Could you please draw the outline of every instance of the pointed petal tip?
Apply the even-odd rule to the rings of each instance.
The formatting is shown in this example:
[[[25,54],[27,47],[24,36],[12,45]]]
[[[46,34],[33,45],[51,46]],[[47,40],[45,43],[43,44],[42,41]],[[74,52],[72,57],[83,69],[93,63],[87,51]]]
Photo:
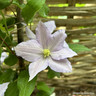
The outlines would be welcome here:
[[[51,53],[51,57],[55,60],[60,60],[68,58],[72,58],[73,56],[77,56],[77,53],[75,52],[71,49],[67,47],[64,48],[58,51],[52,52]]]
[[[41,58],[35,62],[31,63],[29,66],[29,74],[30,78],[29,76],[29,81],[30,81],[40,72],[46,69],[48,66],[47,60],[45,60],[42,58]]]
[[[72,71],[72,67],[70,67],[70,70],[67,70],[63,73],[71,73]]]
[[[72,72],[72,66],[69,60],[67,59],[60,60],[58,61],[59,60],[49,59],[49,67],[53,70],[57,72],[68,73]]]
[[[38,24],[39,26],[39,24],[43,24],[44,23],[40,20]]]
[[[75,56],[79,55],[75,52],[74,56]]]
[[[27,24],[23,22],[22,21],[22,25],[27,26]]]
[[[30,76],[28,82],[30,82],[34,77],[33,78],[31,77]]]
[[[62,35],[64,35],[65,38],[67,38],[67,35],[65,29],[61,29]]]
[[[0,84],[0,96],[4,96],[5,91],[6,91],[10,82],[5,82],[7,83]]]

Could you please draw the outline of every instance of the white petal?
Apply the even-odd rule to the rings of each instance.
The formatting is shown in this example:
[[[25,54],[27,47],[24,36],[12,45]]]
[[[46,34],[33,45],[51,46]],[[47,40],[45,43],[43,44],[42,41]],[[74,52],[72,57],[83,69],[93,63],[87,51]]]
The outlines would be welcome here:
[[[54,60],[50,58],[48,64],[49,62],[49,67],[53,70],[57,72],[72,72],[72,68],[71,64],[67,59],[59,60]]]
[[[48,46],[51,51],[55,51],[59,50],[63,48],[64,41],[67,36],[65,32],[65,30],[61,29],[63,30],[59,30],[52,35],[52,37],[49,42],[49,46]]]
[[[21,23],[25,26],[27,27],[25,27],[27,36],[29,39],[36,39],[36,35],[29,29],[26,23]]]
[[[50,32],[51,34],[56,28],[55,21],[49,21],[44,23]]]
[[[47,48],[48,46],[48,41],[51,36],[51,34],[48,29],[45,25],[45,24],[40,21],[36,29],[36,37],[38,41],[42,46],[43,48]]]
[[[39,43],[35,40],[28,40],[30,41],[23,42],[19,44],[15,47],[15,51],[17,56],[20,56],[26,60],[30,61],[31,62],[35,61],[41,57],[42,55],[42,49]]]
[[[67,47],[68,48],[64,48],[60,50],[55,52],[51,52],[51,55],[53,59],[58,60],[67,58],[72,57],[76,55],[77,55],[77,53],[73,51],[69,48]]]
[[[36,39],[36,36],[28,27],[27,25],[25,29],[26,29],[27,38],[28,37],[30,39]]]
[[[66,41],[64,41],[63,47],[66,48],[64,47],[68,48],[66,47],[70,48],[69,47]]]
[[[0,60],[1,65],[8,56],[7,52],[2,52]]]
[[[4,94],[6,90],[8,87],[9,82],[7,83],[0,84],[0,96],[4,96]]]
[[[53,93],[49,96],[56,96],[56,93]]]
[[[29,65],[29,74],[30,76],[29,81],[33,79],[39,72],[47,68],[48,64],[47,60],[42,58],[41,57],[38,61],[34,62]]]

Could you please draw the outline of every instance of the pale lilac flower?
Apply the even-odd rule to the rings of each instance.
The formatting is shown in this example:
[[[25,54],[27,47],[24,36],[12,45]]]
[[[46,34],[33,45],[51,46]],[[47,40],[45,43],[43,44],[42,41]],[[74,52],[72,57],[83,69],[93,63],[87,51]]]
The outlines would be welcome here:
[[[33,35],[33,32],[27,27],[26,26],[27,35],[31,40],[24,42],[21,43],[16,46],[15,49],[17,56],[20,56],[26,60],[31,61],[29,62],[33,62],[29,65],[29,73],[30,77],[29,80],[31,80],[41,71],[47,68],[48,66],[53,70],[57,72],[70,72],[72,71],[72,67],[70,63],[67,58],[72,57],[78,54],[76,54],[76,53],[69,48],[67,42],[66,44],[65,39],[67,36],[64,29],[60,30],[59,30],[53,34],[52,33],[56,27],[54,21],[50,21],[45,23],[43,23],[40,21],[36,29],[36,35],[32,36],[32,38],[30,38],[32,32]]]
[[[0,59],[0,64],[3,64],[4,60],[8,57],[8,54],[6,52],[2,52]]]
[[[1,84],[0,85],[0,96],[4,96],[4,94],[6,90],[8,87],[9,82]]]
[[[56,93],[53,93],[49,96],[56,96]]]

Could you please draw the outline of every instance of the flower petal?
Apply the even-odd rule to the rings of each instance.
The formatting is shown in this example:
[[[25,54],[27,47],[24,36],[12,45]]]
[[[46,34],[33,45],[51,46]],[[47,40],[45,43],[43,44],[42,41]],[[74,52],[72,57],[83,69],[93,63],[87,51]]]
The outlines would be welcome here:
[[[41,57],[42,55],[42,49],[39,43],[35,40],[28,40],[30,41],[23,42],[19,44],[15,47],[15,51],[17,56],[20,56],[26,60],[30,61],[31,62],[35,61]]]
[[[67,36],[65,32],[65,30],[61,29],[63,30],[59,30],[55,32],[52,36],[52,37],[49,42],[49,46],[48,46],[51,51],[55,51],[59,50],[63,48],[63,44],[65,39]]]
[[[26,29],[27,38],[28,37],[30,39],[36,39],[36,36],[28,27],[27,25],[25,29]]]
[[[57,60],[64,59],[69,57],[73,57],[73,56],[77,55],[77,53],[73,51],[69,48],[67,47],[68,48],[64,48],[60,50],[55,52],[51,52],[51,55],[53,59]]]
[[[29,29],[26,23],[21,23],[25,26],[27,26],[25,28],[27,36],[29,39],[36,39],[36,35]]]
[[[48,29],[43,22],[40,21],[36,29],[36,37],[38,41],[42,46],[44,49],[48,47],[48,41],[51,36],[51,34]]]
[[[53,70],[57,72],[71,72],[72,71],[72,67],[70,62],[66,59],[60,60],[54,60],[50,58],[48,64],[49,62],[49,67]]]
[[[4,96],[4,94],[6,90],[8,87],[9,82],[1,84],[0,85],[0,96]]]
[[[38,61],[34,62],[29,65],[29,74],[30,76],[29,81],[33,79],[39,72],[47,68],[48,64],[47,60],[42,58],[41,57]]]
[[[70,48],[69,47],[66,41],[64,41],[63,47],[66,48],[64,47],[68,48],[66,47]]]
[[[56,28],[55,21],[49,21],[44,23],[46,27],[47,27],[51,34]]]

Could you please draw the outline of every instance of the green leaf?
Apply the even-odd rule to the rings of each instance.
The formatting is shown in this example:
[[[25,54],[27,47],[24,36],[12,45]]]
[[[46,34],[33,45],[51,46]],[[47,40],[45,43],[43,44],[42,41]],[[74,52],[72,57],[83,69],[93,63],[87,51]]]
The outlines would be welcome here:
[[[11,4],[12,0],[0,0],[0,10],[5,8]]]
[[[13,40],[12,35],[8,35],[4,32],[0,30],[0,38],[2,38],[4,42],[5,41],[7,44],[8,45],[10,45],[8,46],[12,45],[12,38]],[[0,44],[2,44],[2,40],[0,39]],[[1,46],[6,46],[3,41],[3,45]]]
[[[57,72],[54,71],[49,68],[47,75],[49,76],[47,77],[51,79],[54,78],[56,75],[59,79],[60,78],[60,74],[61,73]]]
[[[13,27],[14,27],[15,21],[16,23],[16,18],[14,17],[9,17],[11,18],[6,18],[6,23],[8,27],[8,28]],[[3,18],[2,20],[1,18],[0,23],[2,23],[2,26],[5,27],[5,23]]]
[[[0,56],[1,58],[2,49],[1,47],[0,50]]]
[[[51,95],[53,93],[54,89],[55,88],[50,88],[43,82],[38,82],[37,87],[38,90],[43,91],[49,95]]]
[[[13,0],[12,4],[13,4],[22,9],[25,5],[23,2],[23,4],[19,4],[19,1],[18,3],[19,0]]]
[[[45,3],[43,6],[39,11],[40,16],[45,17],[47,17],[49,12],[49,8]]]
[[[36,96],[51,96],[49,94],[43,91],[38,91],[40,92],[37,92]]]
[[[5,64],[11,66],[15,65],[17,63],[18,59],[14,54],[10,53],[9,54],[9,55],[4,61]]]
[[[1,73],[3,74],[0,75],[0,84],[7,82],[13,81],[13,80],[15,76],[16,72],[11,70],[12,69],[6,69],[8,70],[3,70],[5,71]]]
[[[17,82],[13,82],[9,84],[4,96],[18,96],[19,95],[19,91],[17,87]]]
[[[68,44],[71,49],[76,52],[81,52],[86,51],[90,51],[92,50],[88,48],[83,45],[79,44]]]
[[[45,0],[28,0],[28,3],[26,5],[22,10],[22,15],[27,23],[32,21],[33,17],[37,11],[41,8],[42,8],[42,7],[45,2]]]
[[[8,28],[13,27],[14,27],[14,25],[16,22],[16,18],[14,17],[10,17],[12,18],[7,18],[6,21]]]
[[[29,75],[27,71],[22,71],[19,76],[18,79],[17,83],[19,90],[19,96],[30,96],[31,95],[35,88],[36,77],[32,80],[28,82],[29,78]]]

